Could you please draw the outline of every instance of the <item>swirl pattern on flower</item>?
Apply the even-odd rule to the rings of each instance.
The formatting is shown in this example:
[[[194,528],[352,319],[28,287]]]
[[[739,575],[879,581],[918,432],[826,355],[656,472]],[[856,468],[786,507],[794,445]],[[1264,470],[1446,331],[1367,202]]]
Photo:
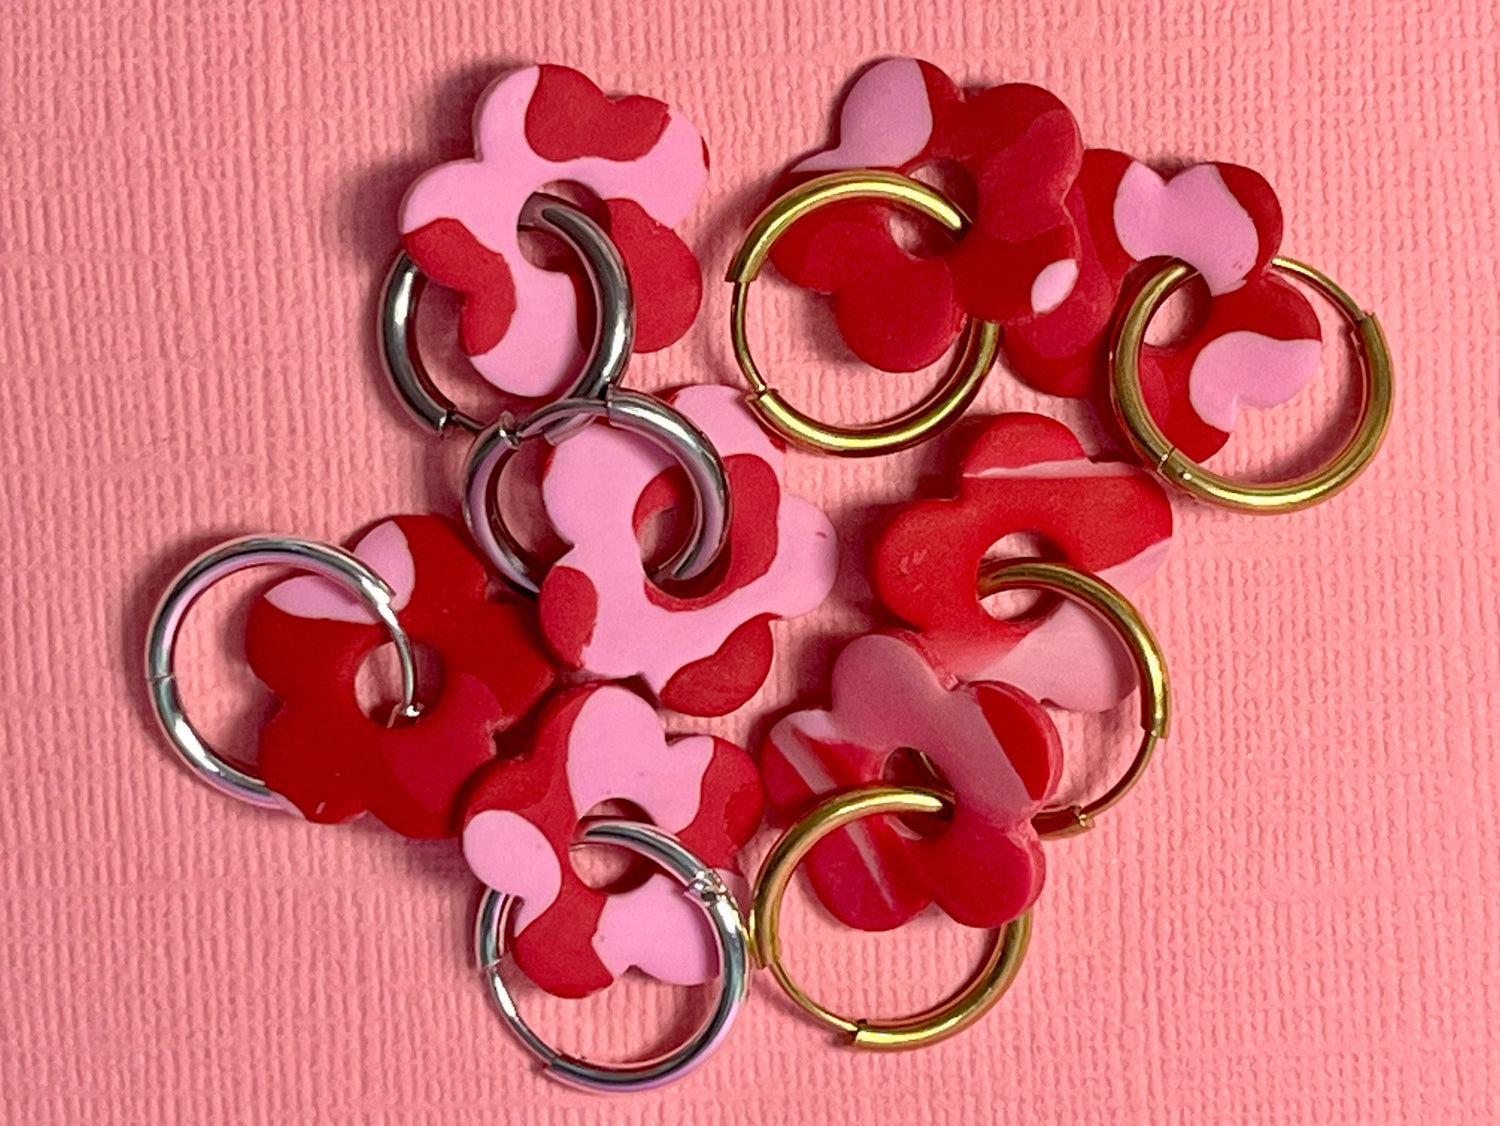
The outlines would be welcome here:
[[[1123,462],[1089,459],[1078,440],[1064,424],[1040,415],[1015,413],[994,417],[969,447],[953,498],[919,500],[899,508],[875,542],[870,582],[889,610],[916,631],[914,640],[937,668],[963,680],[1002,681],[1068,710],[1103,711],[1132,692],[1137,678],[1129,655],[1110,630],[1083,607],[1064,601],[1042,614],[1004,620],[991,616],[979,599],[976,577],[990,547],[1007,536],[1025,532],[1041,538],[1048,556],[1094,573],[1129,595],[1154,574],[1168,554],[1173,526],[1171,503],[1156,477]]]
[[[870,633],[851,642],[838,656],[832,674],[830,709],[797,711],[774,725],[762,750],[760,764],[769,803],[778,822],[790,823],[832,792],[884,781],[898,752],[915,749],[933,762],[954,794],[951,822],[929,836],[916,835],[891,818],[865,818],[822,839],[810,851],[803,866],[820,901],[840,922],[869,931],[899,927],[931,903],[967,926],[999,927],[1030,907],[1040,893],[1046,872],[1040,842],[1031,822],[1056,787],[1062,759],[1058,733],[1040,704],[1012,685],[962,684],[941,678],[907,637]]]

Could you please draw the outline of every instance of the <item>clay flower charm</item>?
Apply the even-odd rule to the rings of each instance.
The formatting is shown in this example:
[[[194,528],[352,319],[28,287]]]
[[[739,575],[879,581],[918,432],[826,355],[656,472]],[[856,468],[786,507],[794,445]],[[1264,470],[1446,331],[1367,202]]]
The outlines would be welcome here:
[[[646,577],[637,530],[650,515],[673,500],[673,464],[667,454],[627,433],[596,424],[559,443],[543,473],[542,496],[551,525],[572,546],[552,567],[541,585],[539,611],[544,635],[565,666],[608,678],[640,676],[667,707],[691,715],[724,715],[745,703],[765,681],[774,654],[769,622],[814,610],[830,592],[836,571],[836,541],[828,518],[810,502],[786,493],[782,484],[783,453],[750,416],[738,391],[724,386],[696,385],[667,398],[704,431],[726,462],[732,505],[728,541],[708,587],[685,596],[664,591]]]
[[[837,790],[884,781],[893,759],[908,748],[928,756],[954,794],[951,823],[924,837],[887,818],[865,819],[818,842],[803,865],[819,899],[839,921],[865,930],[898,927],[933,902],[960,924],[996,928],[1031,907],[1044,883],[1044,855],[1031,822],[1056,787],[1061,760],[1058,734],[1041,706],[1019,689],[998,683],[958,684],[939,677],[907,638],[873,633],[854,640],[842,652],[833,667],[830,710],[799,711],[784,718],[771,730],[759,761],[769,801],[777,820],[790,823],[822,797]]]
[[[1067,203],[1082,240],[1079,278],[1070,295],[1050,314],[1006,330],[1004,342],[1007,360],[1019,378],[1040,390],[1070,397],[1103,396],[1110,326],[1121,308],[1132,272],[1172,257],[1196,267],[1213,301],[1208,316],[1183,339],[1166,346],[1146,346],[1142,356],[1142,379],[1159,425],[1176,446],[1198,461],[1224,446],[1240,404],[1262,408],[1284,403],[1306,384],[1319,364],[1321,331],[1308,299],[1265,269],[1280,245],[1283,223],[1279,202],[1267,181],[1251,169],[1224,163],[1202,163],[1164,175],[1123,153],[1090,148]]]
[[[879,168],[910,174],[931,166],[956,171],[960,182],[946,187],[974,221],[971,229],[946,249],[927,257],[902,249],[888,227],[889,208],[882,204],[848,203],[826,208],[796,223],[773,250],[773,263],[793,283],[832,295],[840,333],[857,356],[884,370],[908,372],[934,362],[954,341],[966,315],[1008,324],[1026,321],[1057,308],[1071,291],[1078,274],[1079,239],[1064,201],[1078,174],[1083,147],[1075,120],[1061,101],[1035,85],[1005,84],[968,95],[935,65],[900,57],[869,66],[851,86],[841,108],[838,144],[794,165],[785,184],[835,170]]]
[[[355,678],[365,658],[390,639],[363,604],[334,584],[315,576],[297,576],[273,586],[251,609],[245,646],[252,671],[281,698],[280,710],[263,726],[258,769],[270,788],[292,802],[311,821],[338,822],[368,811],[396,831],[410,837],[442,837],[458,833],[458,792],[497,752],[495,737],[524,715],[551,685],[555,672],[535,640],[533,620],[522,604],[486,600],[487,572],[452,521],[429,514],[386,518],[363,535],[352,550],[396,590],[394,609],[413,643],[429,646],[441,660],[442,688],[414,721],[388,728],[385,716],[366,716],[356,699]]]
[[[625,259],[637,300],[636,351],[656,351],[680,338],[693,321],[701,296],[701,277],[694,255],[673,231],[694,205],[707,181],[707,153],[699,133],[680,112],[655,99],[637,96],[609,99],[585,75],[567,68],[547,65],[524,68],[500,78],[483,94],[475,115],[475,157],[430,169],[413,184],[401,206],[400,223],[405,250],[430,278],[465,295],[460,325],[462,345],[484,377],[505,391],[528,397],[555,396],[584,362],[577,283],[572,275],[535,266],[522,255],[518,232],[521,208],[531,194],[559,181],[579,185],[600,200],[598,215]]]
[[[511,946],[518,967],[538,986],[558,996],[580,997],[605,987],[632,966],[662,981],[697,985],[717,971],[716,949],[703,917],[672,878],[658,872],[636,886],[616,891],[591,887],[575,872],[569,856],[586,814],[604,802],[629,803],[708,864],[733,875],[736,855],[760,825],[764,799],[754,764],[745,750],[706,734],[666,740],[653,706],[619,685],[589,685],[558,694],[544,709],[528,753],[495,763],[478,779],[464,815],[463,847],[469,865],[485,885],[521,898]]]
[[[1129,656],[1109,630],[1084,609],[1065,601],[1043,614],[1002,621],[992,616],[979,600],[976,577],[990,546],[1013,533],[1029,533],[1042,539],[1048,556],[1095,573],[1128,595],[1155,573],[1167,555],[1173,526],[1171,503],[1153,475],[1121,462],[1090,460],[1076,437],[1060,422],[1034,414],[1007,414],[996,417],[974,441],[965,458],[955,498],[917,501],[900,509],[875,542],[871,580],[877,596],[899,618],[916,630],[914,641],[939,670],[963,680],[1002,681],[1071,711],[1102,711],[1114,706],[1134,689],[1137,679]]]

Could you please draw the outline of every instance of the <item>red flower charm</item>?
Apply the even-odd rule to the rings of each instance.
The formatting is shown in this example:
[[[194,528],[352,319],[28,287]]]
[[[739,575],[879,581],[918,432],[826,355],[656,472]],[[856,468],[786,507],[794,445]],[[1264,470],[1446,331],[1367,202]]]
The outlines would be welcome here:
[[[870,578],[876,594],[897,617],[917,630],[914,641],[938,670],[966,681],[1001,681],[1069,710],[1100,711],[1112,707],[1133,690],[1136,678],[1132,662],[1115,637],[1085,609],[1064,601],[1045,614],[1003,621],[991,616],[979,600],[976,578],[989,547],[1011,534],[1030,533],[1043,539],[1046,555],[1096,573],[1128,594],[1150,577],[1166,558],[1173,526],[1171,504],[1155,477],[1126,463],[1090,460],[1075,436],[1060,422],[1034,414],[1006,414],[994,418],[967,451],[955,498],[917,501],[900,509],[876,541]]]
[[[581,997],[605,987],[632,965],[658,979],[679,984],[703,983],[716,972],[715,945],[702,916],[671,878],[658,872],[639,885],[615,889],[590,887],[575,871],[568,856],[589,812],[604,802],[629,803],[712,867],[733,872],[736,855],[760,825],[764,799],[754,764],[745,750],[710,735],[665,739],[654,707],[622,686],[594,684],[562,692],[546,706],[527,754],[493,763],[475,786],[464,817],[463,850],[472,870],[488,886],[521,898],[510,948],[520,969],[538,986],[558,996]]]
[[[952,190],[973,220],[973,227],[949,248],[934,256],[918,256],[900,247],[888,227],[890,209],[883,204],[854,202],[827,207],[797,222],[775,246],[771,260],[792,283],[832,295],[840,331],[849,347],[866,362],[888,371],[913,371],[936,360],[954,341],[966,315],[1008,324],[1024,322],[1056,308],[1070,292],[1078,271],[1079,239],[1064,201],[1078,172],[1083,148],[1076,122],[1063,103],[1041,88],[1020,84],[1001,85],[969,96],[938,68],[915,59],[887,59],[867,69],[850,88],[841,109],[838,145],[794,165],[790,175],[798,180],[837,169],[886,168],[909,174],[931,165],[956,167],[967,181]]]
[[[831,709],[796,712],[772,728],[760,760],[770,806],[779,821],[791,822],[833,791],[884,781],[899,751],[920,750],[938,767],[955,796],[951,822],[930,837],[919,836],[887,818],[867,818],[821,840],[810,852],[804,866],[818,898],[838,920],[864,930],[884,930],[903,924],[932,902],[962,925],[998,927],[1032,906],[1044,881],[1044,855],[1031,821],[1056,788],[1062,756],[1058,734],[1041,705],[1018,689],[1003,684],[944,682],[907,638],[873,633],[852,641],[837,658],[832,675]]]
[[[291,801],[311,821],[338,823],[368,810],[394,830],[411,838],[455,835],[458,794],[476,770],[496,757],[495,735],[517,722],[551,685],[555,672],[541,651],[529,614],[517,603],[487,601],[488,574],[453,522],[436,515],[389,517],[362,536],[353,550],[397,592],[393,607],[412,641],[435,649],[442,663],[442,690],[415,721],[392,728],[360,710],[354,684],[363,660],[390,638],[362,604],[326,579],[302,575],[277,584],[251,608],[245,645],[251,669],[283,702],[261,733],[258,767],[269,788]]]

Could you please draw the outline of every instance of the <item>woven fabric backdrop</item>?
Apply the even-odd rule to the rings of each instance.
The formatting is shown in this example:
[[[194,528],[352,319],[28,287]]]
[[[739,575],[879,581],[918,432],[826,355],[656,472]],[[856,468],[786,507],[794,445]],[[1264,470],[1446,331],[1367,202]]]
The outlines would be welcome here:
[[[8,1123],[629,1122],[1485,1123],[1500,1120],[1500,933],[1495,684],[1500,668],[1496,484],[1500,386],[1500,26],[1488,0],[1337,3],[870,0],[798,5],[789,0],[362,3],[6,2],[0,15],[0,397],[8,433],[0,482],[0,685],[0,1112]],[[856,66],[885,54],[921,54],[967,82],[1038,81],[1072,106],[1088,141],[1157,159],[1228,159],[1264,170],[1285,202],[1288,252],[1326,268],[1383,318],[1399,363],[1398,416],[1381,459],[1350,493],[1303,515],[1259,520],[1181,504],[1174,555],[1139,599],[1169,652],[1180,698],[1173,736],[1134,797],[1086,837],[1053,845],[1031,953],[1015,989],[980,1028],[925,1052],[881,1056],[835,1047],[761,979],[727,1046],[705,1068],[672,1089],[606,1104],[541,1079],[491,1014],[466,952],[476,888],[452,842],[409,844],[368,825],[323,827],[235,806],[173,763],[150,723],[138,670],[145,619],[168,574],[209,543],[244,530],[281,530],[338,540],[390,511],[454,511],[462,442],[440,445],[403,418],[382,386],[370,338],[374,293],[395,243],[395,204],[418,170],[465,153],[474,98],[502,68],[537,60],[577,65],[609,89],[657,94],[685,108],[710,143],[714,176],[686,229],[709,279],[703,315],[686,341],[632,369],[638,386],[732,380],[722,268],[776,169],[823,140],[837,93]],[[847,555],[836,597],[819,615],[780,629],[777,672],[745,717],[675,726],[750,738],[768,714],[823,686],[831,651],[869,620],[858,553],[873,518],[934,474],[938,452],[859,462],[792,456],[791,487],[825,503]],[[873,938],[843,932],[794,895],[786,930],[791,964],[825,997],[852,1010],[889,1013],[936,998],[971,966],[982,940],[937,917]],[[785,389],[844,418],[888,412],[913,396],[916,380],[867,374],[835,355],[817,304],[769,278],[756,295],[758,344]],[[607,1053],[646,1049],[694,1018],[697,994],[632,983],[580,1005],[523,994],[530,1014],[561,1045]],[[208,601],[184,644],[188,700],[229,745],[248,746],[266,703],[236,658],[243,583]],[[1273,467],[1325,447],[1345,415],[1336,369],[1319,387],[1247,428],[1225,465]],[[1076,761],[1100,762],[1131,739],[1128,707],[1107,722],[1068,726]],[[996,374],[980,405],[1076,415]]]

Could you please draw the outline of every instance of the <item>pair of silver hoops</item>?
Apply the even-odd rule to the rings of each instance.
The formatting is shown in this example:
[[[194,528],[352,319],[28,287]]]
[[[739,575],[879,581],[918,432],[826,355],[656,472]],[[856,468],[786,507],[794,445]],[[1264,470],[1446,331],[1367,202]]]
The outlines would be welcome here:
[[[594,296],[597,329],[587,362],[567,393],[517,421],[508,412],[488,426],[462,411],[439,390],[419,357],[412,328],[424,278],[412,258],[399,252],[387,275],[379,306],[379,351],[393,388],[413,419],[441,435],[453,427],[476,435],[465,465],[462,494],[465,520],[476,542],[496,570],[516,588],[534,596],[540,588],[538,569],[507,529],[494,501],[495,488],[506,460],[528,439],[543,436],[555,442],[594,418],[642,437],[669,453],[685,470],[693,492],[693,516],[686,541],[657,573],[682,582],[702,577],[719,557],[728,531],[731,504],[724,463],[705,434],[682,414],[655,397],[619,388],[633,347],[635,314],[631,285],[623,259],[607,233],[583,211],[558,198],[536,194],[522,208],[520,225],[560,237],[584,263]]]
[[[723,461],[707,437],[692,422],[656,397],[619,389],[633,343],[634,305],[625,264],[607,234],[584,213],[563,201],[534,195],[523,211],[522,224],[563,237],[585,263],[594,290],[598,326],[588,362],[568,393],[517,422],[509,412],[487,427],[460,410],[438,390],[416,354],[411,326],[424,279],[408,256],[399,254],[388,275],[381,301],[381,353],[393,385],[412,417],[440,434],[454,427],[477,435],[465,467],[464,516],[477,543],[499,572],[519,589],[535,594],[541,585],[535,567],[506,529],[491,498],[505,461],[526,439],[542,436],[555,441],[596,418],[651,441],[672,455],[687,473],[695,505],[689,535],[682,546],[658,571],[681,581],[700,577],[716,562],[729,529],[730,499]],[[592,824],[579,842],[615,844],[648,858],[678,880],[709,921],[718,948],[721,990],[709,1019],[686,1043],[662,1057],[630,1064],[599,1064],[552,1049],[524,1021],[499,971],[517,899],[488,890],[476,915],[475,956],[497,1010],[516,1038],[541,1061],[548,1074],[575,1087],[609,1092],[650,1089],[673,1081],[696,1066],[724,1039],[748,993],[750,962],[748,929],[743,913],[717,873],[672,837],[646,824],[610,821]],[[393,608],[395,593],[383,577],[346,549],[291,536],[247,536],[227,542],[195,559],[170,584],[153,614],[146,641],[145,672],[153,712],[170,745],[190,769],[218,792],[259,807],[297,812],[259,778],[219,756],[186,714],[175,675],[176,642],[190,608],[212,585],[235,573],[262,565],[284,565],[332,580],[358,597],[390,634],[400,667],[401,695],[391,722],[413,721],[421,714],[413,647]]]

